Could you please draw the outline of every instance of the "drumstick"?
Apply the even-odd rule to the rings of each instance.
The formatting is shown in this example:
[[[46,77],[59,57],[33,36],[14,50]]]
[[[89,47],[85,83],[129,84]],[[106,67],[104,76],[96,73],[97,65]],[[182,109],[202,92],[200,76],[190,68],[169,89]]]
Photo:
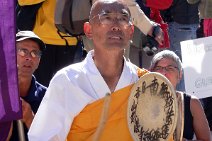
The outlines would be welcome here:
[[[104,103],[101,117],[98,128],[97,129],[95,133],[94,132],[94,136],[93,141],[99,141],[101,135],[103,130],[108,117],[109,109],[109,108],[111,97],[110,93],[107,93],[105,97],[104,98]]]
[[[18,131],[19,139],[21,141],[25,141],[25,136],[24,131],[23,122],[21,120],[17,120]]]

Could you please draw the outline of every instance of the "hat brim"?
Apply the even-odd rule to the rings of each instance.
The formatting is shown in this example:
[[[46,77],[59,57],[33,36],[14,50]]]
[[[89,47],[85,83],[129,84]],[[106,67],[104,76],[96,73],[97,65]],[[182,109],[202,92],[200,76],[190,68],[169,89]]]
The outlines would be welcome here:
[[[22,41],[28,39],[32,40],[38,43],[40,47],[40,50],[43,52],[45,49],[45,44],[41,39],[34,37],[29,37],[25,36],[27,37],[19,37],[19,39],[16,39],[17,42]]]
[[[127,111],[128,125],[130,132],[132,136],[135,141],[164,141],[170,138],[173,134],[176,128],[177,121],[178,117],[178,107],[177,103],[176,94],[171,84],[167,78],[160,74],[155,72],[151,72],[143,76],[136,82],[132,88],[131,93],[128,100],[128,107]]]

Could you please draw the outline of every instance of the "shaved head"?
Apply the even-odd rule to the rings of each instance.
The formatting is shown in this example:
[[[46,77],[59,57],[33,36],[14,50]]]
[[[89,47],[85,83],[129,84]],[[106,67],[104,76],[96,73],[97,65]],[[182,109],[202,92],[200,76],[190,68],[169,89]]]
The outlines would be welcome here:
[[[128,13],[130,16],[130,11],[126,4],[123,0],[96,0],[92,6],[91,9],[90,15],[90,19],[94,16],[103,12],[108,13],[114,12],[119,13]]]
[[[130,41],[133,37],[134,27],[131,21],[131,17],[129,9],[126,3],[122,0],[97,0],[92,6],[90,14],[90,18],[89,22],[84,25],[84,30],[87,37],[93,40],[94,48],[97,49],[97,48],[101,50],[103,48],[110,49],[114,50],[119,49],[122,51],[130,45]]]

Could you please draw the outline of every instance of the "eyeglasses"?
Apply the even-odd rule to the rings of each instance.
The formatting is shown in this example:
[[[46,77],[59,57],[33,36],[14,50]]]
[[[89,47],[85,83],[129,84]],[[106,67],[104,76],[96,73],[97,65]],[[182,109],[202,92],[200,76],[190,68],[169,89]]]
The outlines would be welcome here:
[[[152,70],[158,72],[162,72],[164,70],[167,72],[173,72],[177,70],[179,70],[178,67],[170,65],[165,67],[159,66],[157,66]]]
[[[17,48],[17,54],[23,57],[28,56],[30,54],[32,58],[40,58],[42,54],[42,52],[37,50],[32,50],[31,52],[28,50],[23,48],[19,48],[18,50]]]
[[[129,15],[129,14],[113,13],[103,13],[96,15],[91,18],[90,20],[91,22],[94,18],[99,17],[99,20],[102,25],[111,25],[115,23],[115,21],[119,24],[123,26],[128,26],[132,24],[131,19]]]

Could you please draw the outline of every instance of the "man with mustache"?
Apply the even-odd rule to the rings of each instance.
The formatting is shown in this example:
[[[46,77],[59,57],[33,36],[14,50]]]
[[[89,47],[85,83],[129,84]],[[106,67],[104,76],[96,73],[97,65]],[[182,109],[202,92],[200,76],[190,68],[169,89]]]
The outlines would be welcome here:
[[[27,134],[28,130],[30,127],[35,114],[46,91],[46,87],[45,87],[36,81],[36,79],[33,74],[34,72],[38,67],[42,53],[45,49],[45,45],[43,41],[35,34],[31,31],[19,31],[16,35],[16,42],[17,58],[18,78],[19,94],[21,98],[22,104],[23,117],[21,121],[22,121],[24,126],[25,140],[28,141]],[[10,137],[10,141],[19,141],[18,129],[19,130],[20,130],[17,125],[17,121],[14,121],[13,124],[12,132],[12,136]]]

